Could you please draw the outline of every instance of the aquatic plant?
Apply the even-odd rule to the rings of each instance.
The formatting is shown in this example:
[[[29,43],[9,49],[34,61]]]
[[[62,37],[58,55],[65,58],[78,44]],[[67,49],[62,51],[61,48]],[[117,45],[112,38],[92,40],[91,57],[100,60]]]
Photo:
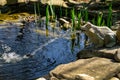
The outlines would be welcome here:
[[[81,25],[81,22],[82,16],[80,11],[78,14],[78,24],[76,29],[79,30]]]
[[[103,13],[101,12],[98,13],[97,22],[97,26],[101,26],[102,23]]]
[[[105,20],[103,19],[101,26],[105,26]]]
[[[37,23],[37,10],[36,3],[34,3],[34,9],[35,19],[35,23]]]
[[[92,20],[92,24],[96,25],[95,16]]]
[[[110,3],[109,6],[109,11],[107,21],[107,26],[110,28],[112,25],[112,3]]]
[[[76,27],[75,22],[75,14],[74,7],[71,11],[72,23],[72,31],[75,31]]]
[[[68,16],[68,9],[65,9],[65,16]]]
[[[62,13],[63,14],[61,6],[60,7],[60,17],[62,17]]]
[[[48,31],[49,19],[49,15],[50,17],[49,12],[49,6],[47,4],[46,11],[46,36],[48,36]]]
[[[38,14],[40,17],[40,3],[37,3]]]
[[[54,22],[55,15],[52,4],[52,0],[50,0],[50,8],[51,16],[51,20],[53,20]]]
[[[85,22],[89,21],[88,20],[88,10],[89,9],[85,8],[85,14],[84,12],[85,16]]]

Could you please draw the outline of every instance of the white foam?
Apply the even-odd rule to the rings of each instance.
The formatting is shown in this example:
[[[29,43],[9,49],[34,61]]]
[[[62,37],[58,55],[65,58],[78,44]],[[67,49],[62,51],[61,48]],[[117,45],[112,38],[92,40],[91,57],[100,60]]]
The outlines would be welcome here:
[[[21,61],[23,58],[19,55],[14,52],[9,52],[11,53],[3,53],[2,55],[2,59],[6,61],[5,62],[11,63],[10,62],[14,63],[18,61]]]

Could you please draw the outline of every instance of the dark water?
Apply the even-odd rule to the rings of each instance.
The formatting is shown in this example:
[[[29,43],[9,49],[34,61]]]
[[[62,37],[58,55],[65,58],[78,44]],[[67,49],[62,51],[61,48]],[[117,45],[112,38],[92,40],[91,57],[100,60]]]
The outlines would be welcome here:
[[[38,32],[35,30],[40,30],[44,32],[45,32],[45,30],[44,28],[36,27],[37,26],[33,23],[29,23],[24,26],[24,28],[21,28],[21,27],[9,24],[10,25],[0,25],[0,80],[33,80],[46,74],[52,69],[56,66],[63,63],[67,63],[71,61],[74,61],[76,57],[75,56],[77,52],[81,50],[84,46],[82,45],[84,44],[83,42],[84,38],[82,34],[78,37],[80,38],[79,47],[77,46],[74,47],[74,53],[71,52],[71,46],[70,48],[71,43],[70,36],[67,32],[56,30],[56,31],[53,36],[53,34],[51,30],[50,32],[51,36],[46,37],[46,35]],[[56,35],[58,36],[55,36]]]

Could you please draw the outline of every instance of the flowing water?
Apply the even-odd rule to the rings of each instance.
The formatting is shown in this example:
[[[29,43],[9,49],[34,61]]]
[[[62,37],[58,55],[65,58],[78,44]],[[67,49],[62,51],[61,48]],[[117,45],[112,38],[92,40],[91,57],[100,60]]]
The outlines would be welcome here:
[[[63,63],[67,63],[75,60],[76,58],[76,53],[80,51],[80,50],[84,48],[84,35],[81,33],[79,37],[80,39],[79,46],[75,46],[74,48],[74,52],[72,54],[71,50],[71,46],[70,33],[69,29],[68,31],[63,31],[58,28],[55,30],[54,35],[51,29],[49,29],[49,36],[44,35],[45,29],[40,27],[36,27],[36,26],[37,25],[32,22],[27,24],[23,27],[17,26],[12,24],[8,24],[0,25],[0,80],[33,80],[46,74],[49,74],[47,73],[58,65]]]

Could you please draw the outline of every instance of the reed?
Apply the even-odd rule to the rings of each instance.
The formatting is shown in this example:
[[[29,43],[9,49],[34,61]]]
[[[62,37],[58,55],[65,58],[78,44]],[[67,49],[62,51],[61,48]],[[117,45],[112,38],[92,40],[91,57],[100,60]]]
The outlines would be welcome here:
[[[62,17],[63,12],[62,11],[62,7],[60,7],[60,17]]]
[[[105,20],[103,19],[101,26],[105,26]]]
[[[85,8],[85,14],[84,12],[85,16],[85,22],[89,21],[88,20],[88,10],[89,9]]]
[[[109,6],[109,11],[107,21],[107,26],[110,28],[112,25],[112,3],[110,3]]]
[[[53,20],[54,22],[55,16],[55,15],[52,4],[52,0],[50,0],[50,8],[51,16],[51,20]]]
[[[40,17],[40,3],[37,3],[38,14]]]
[[[95,16],[92,20],[92,24],[96,25]]]
[[[103,14],[102,12],[99,12],[97,19],[97,26],[101,26],[102,22]]]
[[[81,26],[81,22],[82,16],[80,11],[78,14],[78,24],[76,29],[79,30]]]
[[[48,36],[48,31],[49,19],[50,15],[49,14],[49,6],[47,4],[46,11],[46,36]]]
[[[75,31],[76,27],[75,22],[75,14],[74,7],[71,11],[72,23],[72,31]]]
[[[68,16],[68,9],[65,9],[65,16]]]
[[[37,10],[36,3],[34,3],[34,9],[35,19],[35,23],[37,23]]]

